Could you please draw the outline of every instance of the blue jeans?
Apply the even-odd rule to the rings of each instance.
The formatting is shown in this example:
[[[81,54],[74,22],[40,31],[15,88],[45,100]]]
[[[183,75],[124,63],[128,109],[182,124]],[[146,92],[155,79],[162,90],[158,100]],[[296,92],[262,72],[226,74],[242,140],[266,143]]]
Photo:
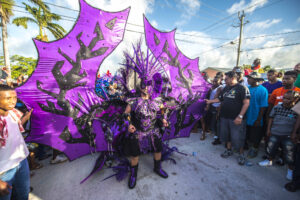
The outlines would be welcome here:
[[[294,144],[289,136],[285,136],[271,135],[271,138],[270,136],[269,141],[267,147],[267,153],[271,159],[274,159],[276,155],[278,149],[281,143],[283,149],[285,162],[290,165],[293,165],[294,163],[294,153],[296,145]]]
[[[13,199],[22,200],[28,200],[29,193],[30,189],[30,173],[27,159],[24,159],[19,165],[14,168],[9,170],[0,176],[1,180],[6,182],[10,185],[12,186],[13,193],[15,198]],[[12,192],[10,189],[10,194],[5,196],[0,196],[0,200],[10,200]]]

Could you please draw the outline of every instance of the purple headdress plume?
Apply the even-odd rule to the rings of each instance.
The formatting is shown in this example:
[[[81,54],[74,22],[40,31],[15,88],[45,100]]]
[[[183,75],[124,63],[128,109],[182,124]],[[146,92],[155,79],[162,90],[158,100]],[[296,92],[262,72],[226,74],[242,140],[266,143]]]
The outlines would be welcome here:
[[[164,68],[157,58],[153,55],[149,49],[147,47],[147,53],[145,57],[144,53],[141,48],[142,44],[141,39],[137,44],[136,46],[133,45],[134,54],[132,57],[128,52],[124,52],[124,53],[127,63],[122,65],[126,66],[126,68],[130,68],[136,72],[141,80],[141,88],[145,88],[146,86],[153,85],[152,80],[152,79],[156,79],[153,81],[160,80],[161,75],[159,74],[164,73],[165,73],[165,69]],[[162,86],[156,86],[156,88],[160,88]],[[162,84],[162,80],[161,83],[159,84]]]

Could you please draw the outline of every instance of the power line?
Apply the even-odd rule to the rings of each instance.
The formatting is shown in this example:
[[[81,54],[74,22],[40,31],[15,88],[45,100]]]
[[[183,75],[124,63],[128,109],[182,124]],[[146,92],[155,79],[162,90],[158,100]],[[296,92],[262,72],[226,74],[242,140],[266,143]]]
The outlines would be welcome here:
[[[232,40],[234,39],[216,37],[202,36],[194,34],[189,34],[178,32],[175,34],[181,35],[195,37],[202,38],[206,38],[224,40]],[[300,32],[300,30],[296,30],[298,31],[293,31],[281,33],[265,35],[262,35],[249,37],[243,38],[246,39],[251,39],[259,37],[266,37],[278,35],[294,33]],[[63,15],[59,15],[63,18],[61,20],[69,21],[71,22],[75,22],[77,18],[69,16]],[[47,4],[58,7],[63,8],[68,10],[77,11],[78,13],[78,10],[71,9],[66,7],[46,2],[45,3]],[[275,2],[274,2],[271,4],[270,5],[259,8],[260,9],[268,7],[284,0],[279,0]],[[194,43],[195,42],[187,41],[189,40],[176,39],[176,40],[190,43]],[[14,11],[27,14],[30,12],[26,11],[26,12],[18,10],[12,10]],[[127,22],[129,23],[126,24],[128,24],[139,27],[144,27],[141,25],[139,25]],[[262,2],[263,1],[261,1],[245,9],[249,9],[254,6]],[[128,31],[140,33],[144,34],[141,32],[125,29]],[[14,6],[17,7],[26,9],[25,8],[25,7],[17,5],[13,5]],[[233,16],[231,15],[229,16],[222,19],[229,19]],[[12,5],[6,2],[1,2],[0,0],[1,3],[5,3],[11,5]],[[210,31],[214,30],[215,29],[211,29]],[[224,24],[224,20],[222,23]],[[75,20],[70,20],[73,19]],[[221,47],[216,47],[219,48]]]
[[[192,34],[189,34],[180,32],[176,32],[176,35],[193,36],[192,37],[207,38],[213,39],[224,40],[233,40],[229,38],[214,37],[204,36],[196,36]],[[129,21],[127,24],[139,27],[144,28],[144,26],[130,23]],[[164,31],[166,30],[161,30]]]
[[[221,19],[210,25],[201,30],[202,31],[204,31],[211,28],[212,27],[213,27],[220,23],[224,22],[224,20],[228,20],[229,19],[239,12],[243,10],[246,10],[258,5],[266,0],[262,0],[264,1],[257,2],[257,3],[247,7],[236,12],[226,17]],[[281,2],[279,1],[283,1],[284,0],[279,0],[275,2],[274,2],[270,5],[268,7],[275,4],[276,3]],[[259,8],[261,9],[265,7],[264,5],[263,7]]]
[[[183,33],[179,32],[176,33],[179,35],[190,36],[194,37],[205,38],[215,39],[222,40],[232,40],[228,38],[211,37],[207,36],[197,36],[190,34]],[[74,22],[75,22],[77,18],[64,15],[59,14],[62,18],[61,20],[69,21]],[[24,13],[28,14],[30,12],[26,11],[22,11],[14,9],[10,9],[17,12]],[[144,27],[144,26],[131,23],[126,23],[134,26],[145,28]],[[18,7],[26,9],[25,8],[25,7],[17,6]],[[75,20],[70,20],[70,19],[74,19]]]
[[[233,41],[229,42],[228,42],[222,45],[215,48],[210,49],[206,51],[201,52],[197,55],[202,55],[214,50],[217,49],[224,47],[230,44],[233,44],[235,42]]]
[[[174,40],[179,41],[193,44],[195,43],[202,44],[206,44],[204,43],[199,42],[195,41],[192,41],[180,39],[176,39]],[[135,33],[144,34],[144,32],[141,32],[128,29],[125,29],[125,31],[133,32]],[[28,14],[28,12],[11,9],[16,12],[24,13]],[[74,20],[62,19],[63,20],[74,22]]]
[[[222,10],[219,9],[209,5],[210,4],[205,3],[202,1],[201,0],[201,5],[203,5],[209,8],[211,8],[221,13],[226,14],[228,14]]]
[[[300,42],[296,43],[289,44],[281,45],[266,47],[259,48],[253,49],[249,49],[243,50],[240,52],[247,52],[256,50],[260,50],[273,48],[277,48],[291,46],[300,45]]]
[[[296,33],[300,32],[300,30],[295,30],[297,31],[292,31],[279,33],[271,34],[264,35],[252,36],[244,38],[245,39],[250,39],[262,37],[268,37],[272,36],[283,35],[287,34]]]
[[[79,12],[79,10],[72,9],[67,7],[62,6],[51,3],[47,2],[44,2],[44,3],[52,6],[61,8],[73,11]]]

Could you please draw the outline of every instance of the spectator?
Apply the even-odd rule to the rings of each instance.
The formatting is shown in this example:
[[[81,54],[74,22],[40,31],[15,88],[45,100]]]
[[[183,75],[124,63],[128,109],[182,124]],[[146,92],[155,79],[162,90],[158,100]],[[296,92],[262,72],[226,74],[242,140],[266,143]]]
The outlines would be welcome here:
[[[224,85],[225,88],[225,79],[224,81],[225,74],[222,72],[217,72],[215,77],[220,77],[221,81],[221,84]]]
[[[300,102],[299,102],[292,108],[298,115],[298,116],[295,127],[294,127],[291,140],[296,144],[295,159],[295,164],[294,168],[292,181],[286,184],[285,187],[288,191],[293,192],[295,192],[300,189],[300,136],[299,132],[300,124]]]
[[[263,135],[262,129],[263,123],[263,116],[265,111],[268,106],[268,92],[266,88],[259,84],[259,81],[263,80],[260,76],[260,74],[256,72],[252,72],[251,74],[246,77],[248,77],[249,89],[251,97],[250,101],[250,105],[247,111],[247,135],[248,141],[251,147],[248,153],[248,158],[253,158],[257,156],[258,152],[258,148]]]
[[[300,87],[300,63],[299,63],[295,65],[294,70],[295,71],[297,72],[297,78],[294,84],[294,86],[298,87],[299,89]]]
[[[294,154],[295,146],[290,137],[294,137],[292,133],[294,128],[296,124],[297,117],[297,113],[291,109],[295,103],[296,97],[300,93],[293,91],[289,91],[284,94],[283,103],[275,106],[272,110],[269,116],[269,120],[267,134],[270,137],[267,148],[268,159],[267,159],[258,163],[261,166],[272,166],[274,157],[275,157],[277,149],[281,144],[284,154],[285,162],[288,164],[287,179],[290,180],[292,179],[292,173],[294,161]]]
[[[300,88],[294,86],[294,83],[297,77],[297,73],[294,71],[286,71],[284,75],[282,81],[283,79],[282,83],[283,87],[279,88],[274,90],[269,98],[269,104],[268,113],[270,113],[270,112],[274,106],[276,106],[278,103],[282,103],[283,96],[287,91],[291,90],[295,91],[300,92]]]
[[[9,200],[12,192],[12,190],[17,199],[28,199],[29,192],[30,188],[30,182],[29,177],[30,175],[27,159],[26,159],[29,153],[23,138],[20,132],[24,131],[22,124],[24,124],[30,117],[32,110],[23,115],[18,110],[14,109],[17,101],[17,97],[16,93],[13,88],[6,85],[0,85],[0,200]]]
[[[266,82],[262,84],[268,91],[268,94],[271,95],[274,90],[278,88],[282,87],[282,82],[278,80],[277,81],[278,76],[278,72],[276,70],[272,69],[268,71],[267,75],[268,81],[266,81]]]
[[[245,140],[245,133],[243,130],[243,120],[249,105],[250,94],[248,88],[242,85],[238,84],[238,76],[235,72],[231,71],[225,74],[225,78],[226,86],[221,92],[218,98],[213,100],[205,100],[208,104],[221,102],[220,121],[220,125],[221,129],[220,134],[221,141],[225,142],[227,148],[224,153],[220,154],[223,158],[227,158],[233,154],[232,150],[232,146],[239,151],[238,162],[240,165],[244,165],[245,161],[244,151],[243,147]]]
[[[233,70],[233,72],[237,73],[238,77],[238,83],[247,87],[248,87],[248,84],[247,77],[244,76],[244,73],[241,67],[234,67]]]
[[[204,71],[200,74],[202,74],[202,76],[206,82],[207,82],[211,84],[211,80],[210,80],[208,75],[207,72]]]
[[[211,130],[214,135],[214,141],[211,143],[214,145],[221,144],[219,137],[219,122],[218,118],[219,114],[220,103],[214,103],[210,105],[208,104],[207,103],[208,108],[207,109],[211,116],[210,124]],[[209,100],[213,100],[213,99],[217,98],[222,89],[221,80],[221,76],[216,76],[213,80],[212,87],[209,92]]]
[[[268,91],[268,93],[269,97],[270,97],[273,91],[278,88],[282,87],[282,82],[277,79],[279,76],[279,75],[277,71],[273,69],[272,69],[268,71],[267,75],[268,81],[262,84]],[[265,112],[263,120],[263,133],[266,134],[267,130],[268,114],[268,112]],[[265,135],[264,135],[265,145],[267,145],[268,141],[268,137]]]

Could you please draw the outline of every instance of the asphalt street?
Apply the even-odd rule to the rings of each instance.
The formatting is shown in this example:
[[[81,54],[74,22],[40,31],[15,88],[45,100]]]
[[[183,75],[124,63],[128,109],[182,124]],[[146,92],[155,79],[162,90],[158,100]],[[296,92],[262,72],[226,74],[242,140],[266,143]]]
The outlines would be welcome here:
[[[94,200],[98,199],[115,200],[127,199],[130,200],[138,199],[147,200],[153,199],[166,200],[176,199],[193,200],[217,200],[221,199],[246,200],[268,200],[266,199],[279,200],[286,199],[293,200],[300,199],[300,191],[293,193],[289,192],[284,189],[284,184],[288,182],[285,177],[287,168],[283,166],[276,165],[264,168],[257,165],[262,159],[263,152],[261,151],[258,157],[251,160],[252,166],[241,166],[237,164],[237,154],[227,159],[221,158],[220,155],[224,150],[224,145],[213,146],[211,143],[213,139],[211,134],[203,141],[199,141],[200,133],[192,133],[189,138],[181,138],[170,141],[170,146],[177,146],[179,150],[189,155],[174,154],[177,164],[167,161],[163,163],[163,167],[169,174],[169,179],[163,179],[153,173],[153,160],[152,155],[145,155],[141,157],[139,167],[137,185],[134,189],[130,190],[127,186],[127,179],[119,183],[115,178],[101,181],[113,173],[111,169],[104,169],[97,173],[84,183],[80,185],[80,181],[86,177],[92,168],[96,159],[98,154],[88,155],[70,162],[53,165],[49,165],[49,159],[42,162],[44,167],[35,171],[35,175],[31,178],[31,184],[34,189],[30,196],[30,200],[37,200],[41,199],[46,200]]]

